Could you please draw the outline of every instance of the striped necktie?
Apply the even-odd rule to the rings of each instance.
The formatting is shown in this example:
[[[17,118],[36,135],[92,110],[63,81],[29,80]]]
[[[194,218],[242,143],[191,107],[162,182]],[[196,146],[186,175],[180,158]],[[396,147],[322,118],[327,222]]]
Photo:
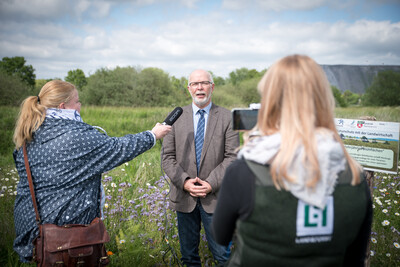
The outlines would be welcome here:
[[[205,111],[203,110],[199,110],[198,113],[200,114],[200,118],[198,122],[196,135],[195,138],[195,147],[196,157],[197,173],[199,173],[200,161],[203,144],[204,140],[204,136],[205,120],[204,115]]]

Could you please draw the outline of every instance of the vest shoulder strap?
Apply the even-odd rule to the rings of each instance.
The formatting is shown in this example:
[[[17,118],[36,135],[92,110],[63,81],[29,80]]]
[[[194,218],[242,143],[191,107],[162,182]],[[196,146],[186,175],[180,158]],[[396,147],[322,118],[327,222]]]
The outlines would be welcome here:
[[[255,174],[256,178],[256,185],[267,186],[272,186],[274,185],[270,174],[270,170],[268,166],[266,165],[259,164],[248,160],[245,160],[246,163],[252,172]]]

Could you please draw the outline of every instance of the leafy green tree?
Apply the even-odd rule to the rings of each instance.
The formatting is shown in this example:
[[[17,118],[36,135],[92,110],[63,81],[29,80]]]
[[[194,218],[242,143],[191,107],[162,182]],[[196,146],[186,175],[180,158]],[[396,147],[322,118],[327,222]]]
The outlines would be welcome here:
[[[214,83],[216,86],[220,86],[225,84],[225,79],[223,77],[217,76],[215,77],[213,77]]]
[[[209,71],[213,78],[213,79],[215,86],[220,86],[225,84],[225,79],[222,77],[214,75],[214,73],[210,71]]]
[[[189,102],[191,98],[190,94],[187,88],[188,84],[188,82],[187,78],[183,77],[182,77],[179,79],[174,76],[173,75],[170,79],[172,85],[173,91],[173,93],[177,95],[177,98],[176,105],[181,104],[189,103]]]
[[[235,87],[230,83],[226,83],[225,85],[217,86],[216,85],[212,95],[212,101],[217,105],[219,105],[227,108],[242,107],[247,107],[247,104],[243,104],[243,100],[236,91],[238,89]]]
[[[238,107],[248,107],[252,103],[259,103],[261,99],[257,89],[257,86],[261,78],[265,73],[267,69],[257,72],[255,69],[249,70],[245,68],[241,68],[233,72],[231,72],[229,78],[225,79],[225,84],[221,86],[216,86],[216,90],[214,90],[213,97],[213,101],[218,104],[229,108]]]
[[[0,69],[2,70],[6,73],[10,75],[15,76],[17,77],[28,85],[32,88],[35,86],[35,80],[36,76],[34,73],[35,69],[30,65],[25,65],[26,61],[24,57],[13,57],[11,58],[7,57],[3,57],[2,61],[0,61]]]
[[[84,73],[81,69],[75,69],[77,70],[72,70],[68,71],[68,75],[65,77],[65,81],[69,82],[73,84],[80,90],[86,85],[87,85],[87,79]]]
[[[149,106],[156,105],[161,106],[178,105],[177,100],[182,99],[178,92],[173,90],[173,86],[167,73],[165,73],[162,69],[156,68],[144,68],[139,74],[136,88],[134,89],[134,93],[137,99],[140,99],[140,106]]]
[[[400,106],[400,72],[396,72],[389,70],[380,72],[375,76],[373,81],[370,87],[366,89],[366,92],[363,97],[362,100],[363,105],[370,106]]]
[[[133,90],[136,86],[138,75],[137,70],[131,67],[118,67],[113,70],[111,70],[104,68],[99,69],[92,75],[88,78],[88,82],[84,91],[80,93],[81,100],[85,104],[111,106],[127,106],[132,105],[136,101],[134,98]]]
[[[260,103],[261,99],[259,92],[258,94],[257,86],[260,79],[260,78],[256,77],[254,78],[245,80],[240,82],[238,85],[236,90],[238,95],[244,103],[247,106],[252,103]]]
[[[331,86],[331,88],[334,98],[335,98],[336,106],[343,107],[347,107],[347,103],[346,102],[343,98],[341,92],[337,87],[333,86]]]
[[[24,82],[20,78],[16,76],[10,75],[4,71],[0,70],[0,105],[4,105],[17,106],[21,104],[22,100],[26,98],[27,96],[32,95],[32,89]]]
[[[117,106],[133,106],[137,107],[150,106],[173,106],[180,105],[186,97],[186,93],[182,93],[182,84],[178,86],[178,91],[173,85],[167,73],[160,69],[156,68],[146,68],[140,71],[132,67],[117,67],[113,70],[103,68],[98,70],[88,78],[88,83],[80,94],[83,104]],[[185,82],[183,80],[178,83]]]
[[[342,95],[343,98],[345,102],[349,105],[358,105],[362,95],[354,93],[349,90],[346,90]]]
[[[256,70],[254,69],[249,70],[246,68],[241,68],[229,73],[229,78],[230,82],[234,85],[236,85],[240,82],[246,80],[254,78],[258,78],[262,76],[263,75]]]

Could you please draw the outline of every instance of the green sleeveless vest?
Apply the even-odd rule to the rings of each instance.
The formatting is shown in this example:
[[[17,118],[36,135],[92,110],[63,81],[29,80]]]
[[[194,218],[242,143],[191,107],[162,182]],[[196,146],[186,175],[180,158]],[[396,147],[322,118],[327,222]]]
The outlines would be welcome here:
[[[342,266],[347,247],[351,244],[356,237],[367,213],[366,182],[362,176],[362,183],[356,186],[351,186],[351,172],[347,166],[345,171],[339,174],[338,181],[333,194],[324,210],[308,205],[295,197],[290,192],[283,190],[279,191],[274,187],[271,177],[269,167],[246,161],[247,164],[256,176],[255,197],[254,208],[251,215],[244,221],[238,220],[236,226],[236,233],[235,248],[227,265],[234,266]]]

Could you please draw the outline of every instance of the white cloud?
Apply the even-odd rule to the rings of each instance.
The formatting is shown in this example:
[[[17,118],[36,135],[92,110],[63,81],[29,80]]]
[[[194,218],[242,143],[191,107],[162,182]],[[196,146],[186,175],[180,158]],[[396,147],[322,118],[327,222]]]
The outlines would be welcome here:
[[[42,0],[6,0],[0,2],[0,13],[1,17],[6,18],[12,20],[37,19],[41,19],[43,20],[51,18],[56,18],[63,15],[63,12],[69,12],[68,2],[61,0],[48,1]]]
[[[80,15],[87,11],[90,7],[90,1],[81,0],[83,1],[78,1],[73,5],[74,7],[74,14],[79,18],[82,16]]]
[[[315,8],[320,7],[328,2],[327,0],[298,0],[294,1],[290,0],[281,0],[277,1],[271,0],[256,0],[256,4],[260,6],[262,8],[266,10],[280,11],[285,10],[292,10],[290,9],[299,10],[309,10]]]
[[[93,1],[90,5],[90,7],[88,4],[87,10],[88,8],[91,12],[90,13],[93,18],[105,18],[109,15],[112,4],[108,1]]]
[[[127,65],[133,65],[138,64],[146,66],[151,62],[155,67],[166,66],[166,71],[174,69],[173,74],[183,77],[188,70],[179,64],[184,63],[192,69],[199,67],[208,69],[213,64],[218,69],[212,69],[216,74],[224,76],[236,68],[244,67],[255,68],[266,68],[277,59],[288,54],[295,53],[307,54],[313,57],[322,64],[364,64],[364,58],[370,57],[369,64],[380,64],[383,58],[391,65],[399,61],[400,50],[397,46],[400,39],[399,31],[400,23],[361,21],[351,24],[340,22],[334,24],[320,23],[296,23],[291,24],[275,23],[266,28],[256,28],[252,25],[230,25],[211,20],[206,23],[196,24],[196,17],[191,20],[186,19],[184,24],[179,21],[167,23],[159,30],[137,29],[117,31],[110,37],[110,46],[115,49],[108,49],[107,59],[118,58],[123,58]],[[376,57],[376,51],[383,55]],[[392,58],[387,57],[391,52]],[[173,68],[173,64],[178,66]]]
[[[307,10],[323,6],[323,5],[328,3],[330,1],[324,0],[295,0],[297,1],[289,0],[278,0],[280,1],[272,0],[223,0],[223,7],[228,9],[239,10],[251,7],[258,8],[265,10],[275,11],[292,10]]]
[[[226,77],[230,72],[242,67],[261,69],[267,68],[280,57],[295,53],[306,54],[312,57],[320,64],[400,64],[400,22],[361,20],[353,22],[337,21],[332,23],[324,22],[295,22],[251,20],[230,16],[219,10],[210,10],[207,15],[201,14],[179,16],[170,21],[163,21],[159,24],[150,22],[142,24],[136,21],[121,24],[117,21],[112,25],[102,21],[99,25],[100,18],[108,16],[118,1],[103,1],[99,2],[87,1],[77,2],[73,10],[66,9],[67,14],[72,14],[68,25],[56,19],[35,20],[28,23],[24,20],[9,19],[0,24],[0,57],[23,56],[36,70],[37,78],[50,78],[57,77],[64,78],[69,70],[79,68],[88,75],[103,67],[130,66],[157,67],[177,77],[186,76],[194,69],[201,68],[213,71],[216,75]],[[14,7],[7,2],[0,5],[13,12],[23,11],[35,18],[42,14],[37,7],[41,1],[34,0],[30,11],[23,7],[24,0],[16,0]],[[300,1],[294,5],[288,5],[289,1],[282,1],[284,8],[311,8],[322,4],[322,1]],[[61,16],[62,1],[56,1],[52,4],[46,2],[46,6]],[[139,0],[136,4],[147,4],[165,2],[161,0],[155,1]],[[248,1],[229,1],[232,7],[242,5]],[[87,19],[86,15],[96,15],[95,23]],[[189,2],[189,6],[195,7],[199,2],[195,0]],[[280,8],[267,1],[271,10]],[[251,2],[261,5],[261,1],[255,0]]]
[[[84,19],[84,16],[90,15],[88,16],[95,18],[103,18],[107,17],[114,2],[113,0],[98,1],[92,0],[71,0],[67,1],[63,0],[2,0],[0,3],[0,20],[17,21],[29,21],[34,20],[38,21],[59,20],[66,19],[73,20],[77,19],[78,21]]]

